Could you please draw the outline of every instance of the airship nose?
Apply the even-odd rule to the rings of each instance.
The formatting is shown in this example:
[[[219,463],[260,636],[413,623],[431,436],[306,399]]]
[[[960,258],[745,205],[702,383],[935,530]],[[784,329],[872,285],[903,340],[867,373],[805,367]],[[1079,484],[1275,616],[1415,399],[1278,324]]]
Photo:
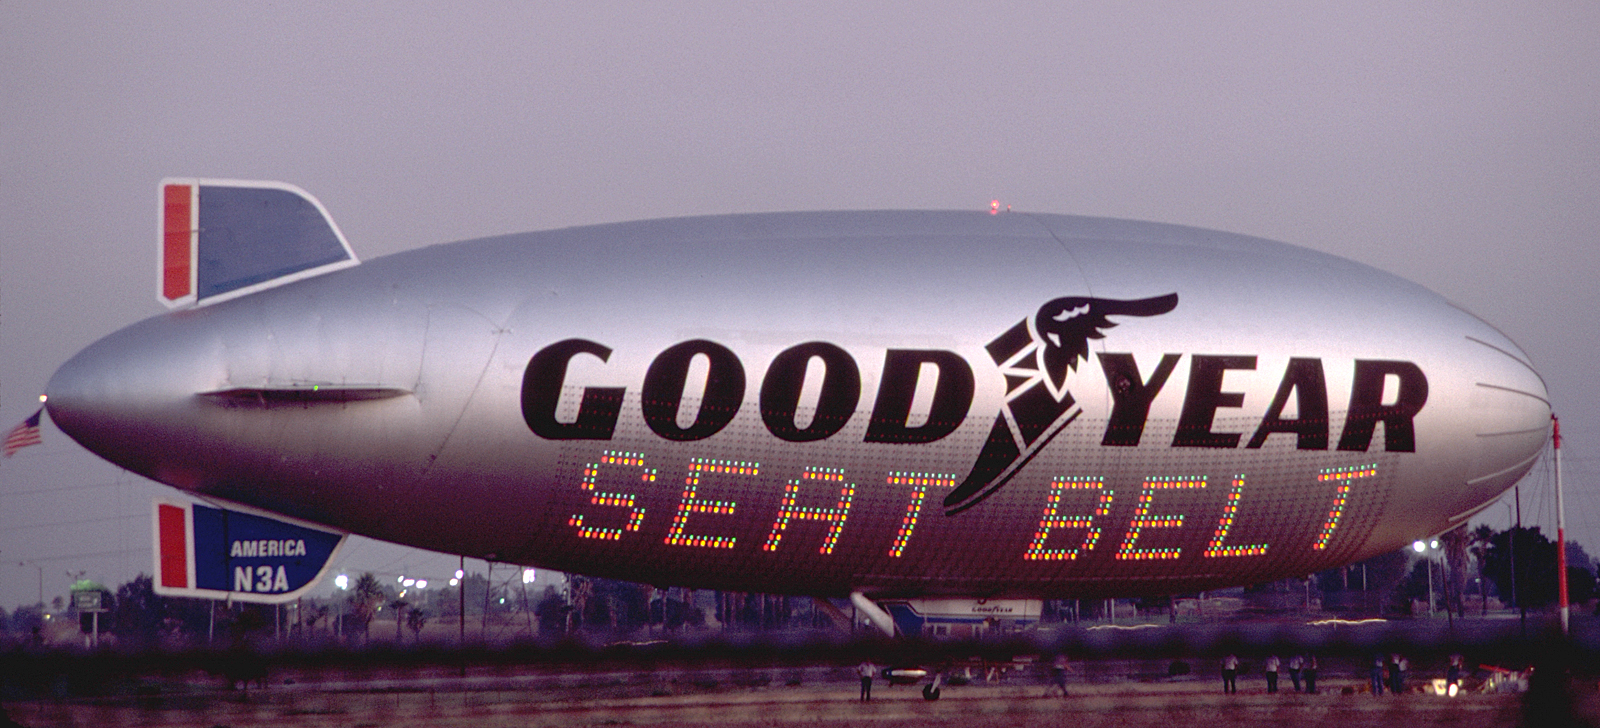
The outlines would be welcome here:
[[[1465,480],[1469,490],[1498,495],[1524,475],[1542,452],[1551,432],[1551,406],[1545,385],[1526,354],[1508,339],[1484,324],[1482,330],[1466,336],[1466,344],[1469,354],[1462,362],[1469,368],[1471,384],[1466,408],[1472,454]]]
[[[155,479],[183,486],[185,481],[169,467],[186,448],[193,419],[188,410],[194,406],[194,385],[204,373],[199,370],[218,357],[204,355],[204,339],[178,335],[172,317],[158,317],[118,331],[90,345],[61,366],[46,385],[47,407],[52,421],[64,432],[91,451],[120,466]]]

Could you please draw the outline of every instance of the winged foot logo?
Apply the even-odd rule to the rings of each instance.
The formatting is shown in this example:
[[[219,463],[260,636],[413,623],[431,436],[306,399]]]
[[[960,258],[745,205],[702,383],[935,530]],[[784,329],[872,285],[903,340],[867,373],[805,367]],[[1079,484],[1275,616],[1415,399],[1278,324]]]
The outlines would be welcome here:
[[[1088,356],[1090,339],[1104,339],[1105,330],[1117,325],[1110,316],[1155,316],[1173,311],[1179,301],[1176,292],[1135,301],[1072,296],[1046,302],[1031,319],[1022,320],[985,346],[1006,378],[1007,388],[1004,407],[996,416],[989,435],[968,476],[943,500],[946,511],[950,516],[974,506],[1001,488],[1058,434],[1083,412],[1065,386],[1069,374]]]

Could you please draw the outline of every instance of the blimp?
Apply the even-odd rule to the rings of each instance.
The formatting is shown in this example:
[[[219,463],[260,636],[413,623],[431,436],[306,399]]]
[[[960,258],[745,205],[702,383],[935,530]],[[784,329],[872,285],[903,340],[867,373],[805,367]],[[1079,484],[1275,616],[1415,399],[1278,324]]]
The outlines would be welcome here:
[[[1537,460],[1551,432],[1548,393],[1528,355],[1494,327],[1418,284],[1352,261],[1271,240],[1171,224],[994,210],[782,212],[660,219],[487,237],[359,261],[321,202],[292,184],[171,178],[160,185],[157,294],[172,310],[105,336],[63,364],[47,385],[49,417],[97,456],[207,503],[285,518],[298,524],[454,554],[658,585],[855,599],[860,604],[912,598],[1084,598],[1174,594],[1289,578],[1359,561],[1461,525],[1513,485]]]

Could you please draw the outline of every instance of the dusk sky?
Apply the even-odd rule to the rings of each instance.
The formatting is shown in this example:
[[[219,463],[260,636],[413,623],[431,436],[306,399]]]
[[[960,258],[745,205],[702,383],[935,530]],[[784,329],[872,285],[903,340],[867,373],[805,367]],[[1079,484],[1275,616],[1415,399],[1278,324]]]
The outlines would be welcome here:
[[[1564,431],[1569,535],[1600,553],[1600,387],[1595,383],[1600,327],[1600,5],[1592,2],[1346,2],[709,3],[0,3],[0,429],[30,416],[51,373],[75,352],[115,330],[166,310],[155,300],[157,182],[175,176],[283,180],[318,196],[363,259],[442,242],[503,233],[664,216],[817,209],[986,209],[993,198],[1018,210],[1155,220],[1261,236],[1353,259],[1419,282],[1496,326],[1528,352],[1544,377]],[[53,598],[78,571],[113,587],[151,568],[150,497],[173,491],[102,462],[45,422],[43,443],[0,462],[0,608]],[[456,559],[356,538],[340,562],[345,569],[448,577]],[[1542,463],[1523,484],[1524,519],[1554,533],[1552,476]],[[1495,505],[1482,520],[1504,528],[1508,509]]]

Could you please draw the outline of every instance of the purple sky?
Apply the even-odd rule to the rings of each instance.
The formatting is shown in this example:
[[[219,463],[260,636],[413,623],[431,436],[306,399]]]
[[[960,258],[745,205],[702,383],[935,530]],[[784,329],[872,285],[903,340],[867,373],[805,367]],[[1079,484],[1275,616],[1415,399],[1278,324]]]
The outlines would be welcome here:
[[[363,259],[425,245],[498,233],[661,216],[829,208],[983,208],[995,197],[1019,210],[1125,217],[1202,226],[1272,238],[1355,259],[1420,282],[1501,328],[1539,364],[1566,432],[1569,531],[1600,551],[1599,443],[1600,249],[1600,5],[1584,2],[1339,3],[1061,3],[653,3],[629,4],[0,3],[0,428],[25,418],[54,368],[92,340],[164,309],[154,301],[156,184],[165,175],[287,180],[320,197]],[[70,571],[116,584],[150,568],[149,496],[165,489],[102,463],[47,424],[44,443],[0,463],[0,607],[23,603],[64,593]],[[347,568],[448,574],[456,560],[361,540],[343,558]],[[1525,517],[1554,531],[1550,476],[1538,469],[1524,496]],[[1485,517],[1503,527],[1506,509],[1494,506]]]

